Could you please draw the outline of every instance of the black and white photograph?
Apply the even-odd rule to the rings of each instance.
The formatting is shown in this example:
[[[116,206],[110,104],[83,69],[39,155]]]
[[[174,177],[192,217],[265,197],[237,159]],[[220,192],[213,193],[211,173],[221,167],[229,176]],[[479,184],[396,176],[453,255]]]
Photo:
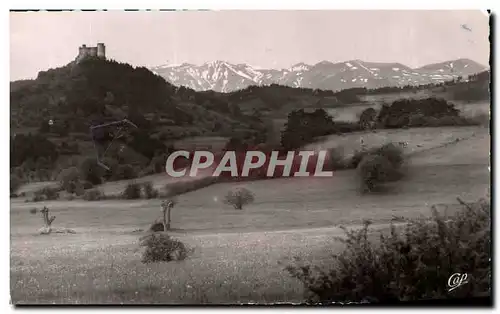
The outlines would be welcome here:
[[[492,29],[493,11],[483,10],[148,10],[13,10],[9,11],[10,199],[10,302],[14,305],[261,305],[438,304],[493,305],[491,190]]]

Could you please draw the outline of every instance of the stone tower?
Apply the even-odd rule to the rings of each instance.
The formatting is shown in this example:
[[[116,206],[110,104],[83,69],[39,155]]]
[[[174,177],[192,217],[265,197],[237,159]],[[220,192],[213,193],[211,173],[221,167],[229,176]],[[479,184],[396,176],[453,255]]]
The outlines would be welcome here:
[[[105,51],[105,47],[104,43],[98,43],[96,47],[88,47],[85,45],[81,45],[83,46],[79,47],[79,52],[76,58],[77,63],[84,59],[88,57],[96,57],[105,59],[106,58]]]
[[[105,51],[105,47],[104,43],[98,43],[97,46],[97,56],[102,58],[106,58]]]

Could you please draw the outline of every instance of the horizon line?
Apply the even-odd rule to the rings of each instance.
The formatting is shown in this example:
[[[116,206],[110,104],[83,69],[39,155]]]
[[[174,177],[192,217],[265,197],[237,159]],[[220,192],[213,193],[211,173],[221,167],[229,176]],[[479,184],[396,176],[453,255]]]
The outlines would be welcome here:
[[[430,65],[461,60],[469,60],[475,62],[483,67],[487,70],[491,69],[490,64],[485,65],[475,60],[468,58],[446,59],[446,60],[429,63],[415,67],[409,66],[401,62],[396,61],[392,62],[369,61],[358,59],[351,59],[343,61],[336,61],[324,60],[311,64],[301,61],[294,63],[286,68],[268,68],[250,64],[248,63],[244,63],[232,62],[220,59],[212,61],[207,61],[203,63],[199,64],[191,63],[187,62],[179,63],[166,63],[159,65],[155,66],[139,65],[135,65],[127,62],[116,60],[112,58],[106,58],[106,60],[113,60],[118,62],[125,63],[129,64],[134,67],[144,67],[151,71],[156,68],[165,67],[169,66],[172,67],[179,67],[184,65],[201,66],[211,63],[222,62],[228,63],[236,65],[246,65],[251,67],[257,70],[288,70],[293,67],[297,65],[302,64],[309,66],[315,66],[321,63],[326,62],[333,64],[352,62],[356,61],[359,62],[376,63],[385,64],[398,63],[411,69],[414,70]],[[66,66],[74,61],[71,61],[67,63],[54,68],[50,68],[43,70],[39,70],[33,77],[29,78],[20,78],[12,80],[9,80],[9,82],[21,81],[26,80],[35,80],[40,72],[46,71],[50,69],[54,69]]]

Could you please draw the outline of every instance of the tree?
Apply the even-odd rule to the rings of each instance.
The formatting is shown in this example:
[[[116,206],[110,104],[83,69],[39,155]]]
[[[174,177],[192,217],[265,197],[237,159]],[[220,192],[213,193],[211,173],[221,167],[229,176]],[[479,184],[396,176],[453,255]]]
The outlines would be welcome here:
[[[91,158],[87,158],[87,159],[83,161],[80,167],[80,172],[83,180],[86,181],[90,182],[94,185],[97,185],[102,183],[102,179],[104,172],[104,168],[103,168],[98,164],[96,159]]]
[[[293,111],[289,114],[281,139],[281,144],[284,149],[289,151],[297,149],[311,142],[315,137],[327,135],[336,132],[335,124],[331,118],[324,109],[317,109],[311,113],[304,112],[304,109]]]
[[[373,108],[366,108],[361,114],[359,118],[359,123],[361,128],[367,130],[372,129],[374,126],[375,121],[377,117],[377,113],[375,109]]]
[[[58,180],[62,189],[71,194],[75,193],[79,194],[83,188],[83,185],[81,181],[81,176],[80,172],[77,167],[71,167],[62,170],[58,176]]]
[[[235,209],[240,210],[242,210],[244,205],[250,204],[250,203],[254,202],[255,197],[253,193],[249,190],[245,188],[240,188],[233,190],[229,191],[225,197],[224,202],[225,204],[232,205]]]
[[[410,117],[414,115],[422,115],[425,117],[441,118],[446,117],[458,117],[460,112],[453,104],[443,99],[439,99],[434,97],[423,99],[403,99],[395,101],[390,106],[384,105],[380,111],[377,120],[383,127],[390,128],[399,128],[407,126],[410,124]]]

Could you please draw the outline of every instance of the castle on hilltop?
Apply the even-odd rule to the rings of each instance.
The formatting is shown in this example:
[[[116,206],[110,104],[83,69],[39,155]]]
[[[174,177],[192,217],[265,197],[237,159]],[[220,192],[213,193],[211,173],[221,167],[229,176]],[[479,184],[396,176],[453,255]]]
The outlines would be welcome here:
[[[105,51],[105,47],[104,43],[97,43],[97,47],[88,47],[85,45],[81,45],[83,46],[79,47],[79,52],[77,57],[76,60],[77,63],[84,59],[88,57],[96,57],[105,59],[106,58]]]

